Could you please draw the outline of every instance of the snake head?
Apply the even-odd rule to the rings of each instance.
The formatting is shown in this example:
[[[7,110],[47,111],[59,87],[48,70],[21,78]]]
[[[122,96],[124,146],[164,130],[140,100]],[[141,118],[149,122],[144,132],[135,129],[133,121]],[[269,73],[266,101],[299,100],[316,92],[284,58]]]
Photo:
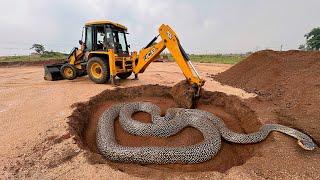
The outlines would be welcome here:
[[[316,147],[317,149],[317,146],[313,141],[312,139],[308,137],[309,138],[303,138],[305,139],[298,140],[298,143],[303,149],[308,150],[310,151],[315,149]]]

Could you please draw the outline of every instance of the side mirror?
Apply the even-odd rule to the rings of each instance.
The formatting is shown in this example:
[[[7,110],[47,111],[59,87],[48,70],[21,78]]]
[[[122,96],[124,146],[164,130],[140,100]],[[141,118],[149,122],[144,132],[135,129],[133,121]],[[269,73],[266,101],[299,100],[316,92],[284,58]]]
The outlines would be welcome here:
[[[83,41],[81,40],[79,40],[79,44],[82,45],[83,43]]]
[[[131,48],[130,44],[128,44],[127,47],[130,48]]]

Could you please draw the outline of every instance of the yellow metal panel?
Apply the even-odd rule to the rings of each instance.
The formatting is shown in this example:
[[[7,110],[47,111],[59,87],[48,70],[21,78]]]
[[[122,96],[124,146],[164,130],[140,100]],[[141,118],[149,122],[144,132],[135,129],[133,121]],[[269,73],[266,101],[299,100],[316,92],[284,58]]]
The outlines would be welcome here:
[[[71,54],[68,60],[69,64],[76,65],[74,66],[78,69],[81,69],[82,67],[80,63],[79,65],[79,60],[83,55],[83,50],[81,49],[77,49],[77,50],[72,52],[72,56]]]
[[[115,62],[116,61],[115,54],[113,49],[109,49],[108,51],[109,57],[109,61],[110,75],[113,77],[117,74]]]
[[[134,70],[136,66],[136,62],[138,59],[138,55],[136,51],[132,52],[131,55],[132,67]]]
[[[91,51],[90,53],[89,51],[88,58],[89,59],[93,56],[95,55],[93,54],[103,54],[107,56],[109,55],[109,53],[105,51]]]
[[[74,54],[72,54],[69,58],[69,64],[70,64],[74,65],[76,60]]]
[[[188,64],[188,60],[184,58],[184,57],[179,47],[179,40],[176,34],[169,26],[165,25],[161,25],[159,29],[159,32],[162,39],[161,41],[155,44],[150,47],[143,49],[139,52],[138,59],[138,63],[133,67],[133,71],[135,74],[142,73],[143,73],[147,66],[166,48],[167,48],[182,71],[187,80],[191,83],[199,86],[203,86],[204,82],[204,80],[200,79],[200,77],[194,75],[192,70],[191,69]]]
[[[143,73],[146,68],[155,58],[156,57],[165,49],[165,44],[163,40],[161,42],[157,43],[150,47],[140,50],[139,54],[139,58],[138,63],[134,68],[133,71],[135,74],[142,73]]]
[[[195,76],[192,71],[187,62],[188,60],[184,58],[181,51],[180,52],[179,44],[179,40],[175,32],[167,25],[164,25],[164,24],[160,26],[159,30],[161,38],[166,42],[166,46],[168,50],[169,50],[173,57],[176,62],[189,82],[196,84],[199,86],[201,86],[204,84],[204,80],[200,79],[200,78]]]
[[[127,26],[126,28],[125,26],[118,23],[112,22],[113,21],[103,20],[98,20],[94,21],[90,21],[84,24],[87,26],[92,25],[107,24],[111,24],[117,27],[122,29],[127,30]]]

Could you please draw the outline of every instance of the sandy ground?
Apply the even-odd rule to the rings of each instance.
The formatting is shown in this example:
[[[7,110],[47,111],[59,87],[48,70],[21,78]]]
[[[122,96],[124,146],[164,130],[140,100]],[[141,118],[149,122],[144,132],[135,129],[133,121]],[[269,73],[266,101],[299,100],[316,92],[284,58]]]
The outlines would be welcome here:
[[[66,80],[54,82],[43,81],[43,71],[42,67],[36,66],[30,67],[22,67],[0,68],[0,179],[7,178],[20,178],[25,177],[46,179],[83,178],[114,178],[125,179],[134,177],[120,171],[116,171],[106,165],[92,164],[87,163],[83,154],[80,150],[69,137],[67,130],[67,118],[72,112],[71,105],[77,102],[87,101],[91,97],[107,89],[113,89],[112,85],[99,85],[92,82],[86,77],[79,78],[71,82]],[[158,84],[171,86],[183,79],[185,79],[175,63],[152,63],[145,73],[140,75],[138,81],[133,80],[129,80],[121,82],[121,87],[149,84]],[[253,97],[253,94],[249,94],[239,89],[221,85],[207,76],[224,71],[230,67],[229,65],[211,64],[196,64],[196,67],[203,78],[207,79],[205,86],[205,90],[215,91],[219,91],[245,98]],[[231,170],[229,174],[235,173],[239,178],[253,177],[248,175],[240,170]],[[210,172],[216,177],[222,177],[226,175],[216,172]],[[42,165],[34,162],[33,159],[38,159],[43,162]],[[45,170],[40,167],[44,164],[51,168]],[[57,157],[60,157],[60,161],[56,163]],[[202,177],[211,175],[207,173]],[[197,178],[201,178],[201,172]]]

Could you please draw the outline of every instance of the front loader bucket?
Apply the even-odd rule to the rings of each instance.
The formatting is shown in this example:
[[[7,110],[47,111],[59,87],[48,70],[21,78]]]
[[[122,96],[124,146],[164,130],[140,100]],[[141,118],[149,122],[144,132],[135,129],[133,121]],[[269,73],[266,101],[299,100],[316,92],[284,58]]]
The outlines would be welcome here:
[[[44,79],[49,81],[53,81],[60,80],[64,79],[60,72],[61,66],[62,68],[63,63],[57,63],[59,64],[45,65],[44,68]]]

